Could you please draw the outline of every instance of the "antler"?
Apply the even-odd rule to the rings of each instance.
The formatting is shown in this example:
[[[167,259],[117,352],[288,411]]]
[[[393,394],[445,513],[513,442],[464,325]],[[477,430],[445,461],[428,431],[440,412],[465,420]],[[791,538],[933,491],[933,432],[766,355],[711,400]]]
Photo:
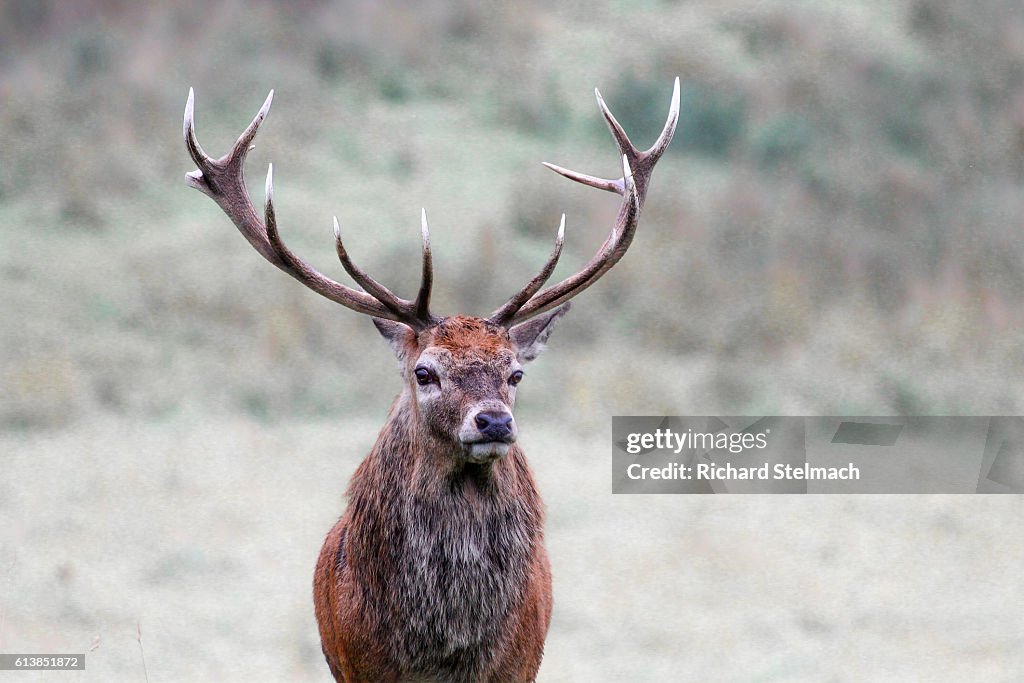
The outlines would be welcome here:
[[[623,177],[615,180],[602,179],[570,170],[544,162],[546,167],[574,181],[623,196],[623,201],[610,233],[598,251],[580,271],[556,284],[538,292],[553,270],[560,254],[564,238],[564,214],[553,252],[539,274],[505,304],[490,316],[489,321],[507,327],[563,304],[593,284],[622,258],[633,239],[653,169],[669,144],[674,134],[679,114],[679,79],[676,77],[667,122],[654,145],[644,152],[635,148],[621,126],[610,112],[599,92],[595,92],[600,110],[617,144],[622,161]]]
[[[229,153],[217,160],[207,155],[196,138],[194,120],[194,92],[190,89],[184,113],[183,133],[186,146],[198,169],[186,174],[186,183],[213,199],[230,218],[249,243],[268,261],[319,294],[357,312],[406,324],[418,331],[439,322],[428,310],[432,284],[432,261],[425,209],[421,214],[422,236],[422,274],[421,285],[416,299],[411,301],[400,298],[356,266],[350,259],[343,245],[337,218],[333,219],[337,252],[344,269],[366,292],[358,291],[335,281],[320,273],[288,249],[278,233],[273,202],[273,165],[269,165],[266,182],[266,197],[263,222],[258,216],[246,189],[244,178],[244,162],[257,131],[269,111],[274,95],[272,90],[254,119],[237,140]]]

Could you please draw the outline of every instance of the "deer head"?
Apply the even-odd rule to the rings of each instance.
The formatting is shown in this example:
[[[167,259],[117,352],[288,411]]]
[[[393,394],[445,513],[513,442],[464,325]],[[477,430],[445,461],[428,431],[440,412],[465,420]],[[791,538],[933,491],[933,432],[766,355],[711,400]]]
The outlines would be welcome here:
[[[420,434],[434,441],[435,447],[467,462],[482,463],[504,456],[519,434],[512,412],[524,365],[540,354],[556,322],[570,308],[569,300],[596,282],[622,258],[633,239],[653,168],[673,138],[679,111],[679,79],[675,80],[667,122],[653,146],[644,152],[635,148],[596,90],[598,105],[618,147],[623,177],[609,181],[545,163],[548,168],[575,181],[622,196],[622,204],[608,236],[592,258],[576,273],[542,290],[558,261],[564,241],[565,215],[561,219],[552,253],[538,274],[487,318],[463,316],[438,317],[431,312],[432,262],[426,212],[422,212],[422,281],[415,300],[401,299],[353,263],[343,244],[339,222],[334,218],[335,245],[341,264],[363,291],[350,288],[323,275],[289,250],[278,233],[273,200],[273,165],[268,168],[263,220],[257,215],[244,185],[244,162],[257,131],[269,111],[273,97],[272,90],[255,118],[227,154],[216,160],[205,153],[196,138],[194,120],[194,92],[190,89],[185,109],[183,132],[186,146],[198,169],[185,175],[189,185],[213,198],[262,257],[321,295],[359,313],[368,314],[398,357],[405,385],[401,399],[407,402]]]
[[[523,365],[539,353],[556,319],[568,309],[568,303],[548,313],[508,329],[485,319],[465,316],[451,316],[418,333],[402,323],[374,319],[378,329],[391,344],[399,359],[405,384],[403,398],[410,398],[415,407],[413,413],[422,431],[435,441],[433,450],[441,449],[469,462],[483,463],[505,455],[519,433],[512,412],[515,402],[517,386],[524,376]]]

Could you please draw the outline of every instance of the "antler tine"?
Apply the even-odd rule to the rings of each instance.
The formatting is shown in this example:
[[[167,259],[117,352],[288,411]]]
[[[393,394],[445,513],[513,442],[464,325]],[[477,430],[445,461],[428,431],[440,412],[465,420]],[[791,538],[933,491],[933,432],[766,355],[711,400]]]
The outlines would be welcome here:
[[[333,223],[337,255],[344,268],[357,284],[401,319],[409,312],[402,305],[402,300],[393,293],[386,287],[378,282],[352,262],[343,244],[339,223],[336,216]]]
[[[241,164],[252,147],[251,144],[261,124],[268,114],[274,98],[274,90],[271,89],[262,106],[252,121],[246,129],[235,142],[230,155],[234,162]]]
[[[492,322],[499,325],[506,325],[516,314],[520,309],[543,285],[549,278],[557,264],[564,244],[565,214],[562,215],[554,247],[547,261],[539,273],[521,290],[504,305],[493,313],[488,319]]]
[[[576,172],[552,164],[544,163],[548,168],[576,182],[621,195],[623,199],[614,226],[596,254],[577,273],[533,295],[503,320],[503,324],[512,325],[561,305],[590,286],[621,259],[632,242],[653,169],[673,137],[679,116],[679,79],[675,78],[667,121],[655,144],[645,152],[638,151],[632,144],[622,127],[611,113],[600,94],[596,92],[599,107],[619,149],[623,171],[622,179],[608,180]],[[513,300],[495,312],[496,316],[513,308]]]
[[[187,150],[193,160],[200,168],[207,166],[214,160],[204,152],[196,137],[194,118],[194,90],[190,87],[184,112],[183,127],[183,135],[186,145]]]
[[[613,192],[621,196],[624,192],[624,187],[622,179],[612,180],[600,178],[580,173],[546,162],[541,162],[545,167],[567,178],[576,182],[603,190]]]
[[[415,311],[418,318],[423,319],[430,319],[429,304],[432,291],[433,278],[432,257],[429,230],[425,208],[422,208],[421,213],[422,264],[421,269],[421,284],[415,302]]]
[[[218,159],[211,158],[201,147],[195,134],[194,111],[194,91],[190,88],[183,119],[183,135],[186,147],[199,169],[186,174],[187,184],[212,198],[228,216],[251,245],[268,261],[319,294],[352,310],[372,316],[405,323],[418,331],[437,321],[425,308],[399,298],[353,265],[346,256],[341,260],[351,275],[367,292],[358,291],[324,276],[292,252],[282,241],[277,226],[273,198],[273,165],[268,168],[266,183],[266,198],[263,221],[258,216],[246,189],[244,178],[244,161],[259,128],[269,112],[273,98],[272,90],[254,119],[236,141],[229,153]],[[345,252],[338,237],[339,256]]]
[[[670,110],[665,124],[662,131],[654,144],[646,151],[642,153],[643,157],[657,161],[668,147],[674,135],[678,122],[680,106],[680,81],[677,76],[674,82],[673,93],[670,102]]]
[[[620,154],[635,156],[638,152],[629,139],[623,128],[615,118],[607,106],[599,91],[599,89],[595,88],[595,94],[598,105],[602,115],[609,129],[619,148]]]

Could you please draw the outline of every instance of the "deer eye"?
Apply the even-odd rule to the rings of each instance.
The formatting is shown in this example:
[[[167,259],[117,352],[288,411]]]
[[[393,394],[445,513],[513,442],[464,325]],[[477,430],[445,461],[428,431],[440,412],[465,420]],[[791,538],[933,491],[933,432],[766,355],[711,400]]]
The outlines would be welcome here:
[[[422,386],[437,382],[437,377],[430,369],[421,366],[416,368],[414,372],[417,380],[418,384]]]
[[[517,370],[509,377],[508,382],[511,386],[515,386],[519,384],[523,378],[524,374],[522,370]]]

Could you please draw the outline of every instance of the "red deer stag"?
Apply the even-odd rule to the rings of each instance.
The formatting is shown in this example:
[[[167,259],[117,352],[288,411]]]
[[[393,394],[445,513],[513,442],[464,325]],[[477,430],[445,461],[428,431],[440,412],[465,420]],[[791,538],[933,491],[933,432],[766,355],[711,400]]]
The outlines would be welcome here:
[[[537,276],[487,318],[460,316],[440,317],[431,313],[432,262],[426,216],[422,216],[422,279],[415,300],[401,299],[353,263],[343,244],[336,218],[334,225],[337,253],[343,267],[363,291],[343,285],[318,272],[283,244],[275,219],[271,165],[267,175],[264,218],[258,217],[246,189],[242,167],[255,135],[270,108],[274,91],[228,154],[216,160],[201,149],[194,131],[194,96],[190,89],[184,115],[184,142],[198,169],[187,174],[187,184],[212,198],[265,259],[316,292],[352,310],[369,315],[398,357],[404,384],[373,447],[350,481],[347,510],[327,536],[314,573],[314,598],[323,651],[336,681],[398,681],[505,682],[534,680],[540,664],[552,606],[550,568],[543,542],[543,506],[524,454],[517,443],[518,429],[512,413],[523,364],[537,357],[570,299],[589,287],[621,259],[633,239],[653,169],[672,139],[679,114],[679,82],[676,78],[668,119],[656,143],[646,152],[636,149],[597,92],[599,108],[618,146],[624,176],[611,181],[544,164],[571,180],[623,196],[615,223],[600,249],[577,273],[543,290],[564,245],[564,214],[551,255]]]

